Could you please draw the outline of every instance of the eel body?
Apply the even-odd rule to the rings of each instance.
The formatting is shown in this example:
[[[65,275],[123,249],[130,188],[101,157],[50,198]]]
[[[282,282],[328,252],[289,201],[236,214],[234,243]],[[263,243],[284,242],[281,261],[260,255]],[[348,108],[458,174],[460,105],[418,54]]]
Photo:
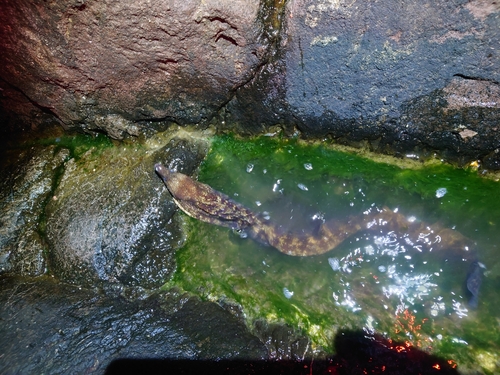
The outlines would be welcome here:
[[[181,173],[169,170],[161,164],[155,164],[156,173],[161,177],[179,208],[191,217],[205,222],[238,230],[245,231],[249,236],[257,241],[271,246],[283,253],[293,256],[309,256],[322,254],[332,250],[353,234],[364,231],[383,231],[387,233],[392,231],[404,236],[407,243],[419,246],[426,246],[432,249],[448,248],[463,249],[470,243],[466,238],[456,231],[435,225],[431,227],[424,223],[411,222],[403,215],[386,208],[376,209],[358,216],[353,216],[343,220],[331,220],[323,223],[316,232],[305,234],[289,232],[264,217],[241,204],[236,202],[226,195]]]

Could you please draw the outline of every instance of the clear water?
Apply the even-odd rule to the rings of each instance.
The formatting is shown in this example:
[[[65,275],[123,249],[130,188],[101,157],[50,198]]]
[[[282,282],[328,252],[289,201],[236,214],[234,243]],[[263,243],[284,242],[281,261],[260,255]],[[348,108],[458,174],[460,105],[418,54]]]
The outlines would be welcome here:
[[[382,333],[390,338],[402,340],[456,362],[461,366],[480,367],[486,372],[497,372],[500,349],[500,261],[497,245],[500,239],[500,195],[498,182],[478,177],[476,172],[456,169],[439,163],[415,169],[379,163],[351,154],[335,151],[326,145],[302,145],[294,140],[282,140],[265,137],[243,142],[227,136],[215,138],[211,151],[200,172],[199,180],[294,231],[312,231],[319,221],[359,214],[371,207],[389,207],[415,219],[456,229],[477,243],[466,256],[456,251],[428,252],[409,245],[395,233],[376,236],[364,234],[354,235],[333,251],[320,256],[292,257],[248,239],[243,235],[186,217],[190,232],[188,241],[178,254],[178,269],[172,283],[203,298],[241,304],[249,323],[259,318],[287,323],[300,328],[311,337],[314,345],[331,350],[333,337],[339,328],[363,329]],[[485,266],[477,310],[469,308],[465,284],[471,259],[477,259]]]

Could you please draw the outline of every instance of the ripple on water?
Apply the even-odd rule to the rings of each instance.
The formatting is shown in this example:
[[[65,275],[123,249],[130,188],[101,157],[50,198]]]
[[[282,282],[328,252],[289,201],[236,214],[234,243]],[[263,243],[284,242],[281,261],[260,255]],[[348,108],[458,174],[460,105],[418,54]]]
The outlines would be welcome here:
[[[430,317],[447,316],[453,315],[459,318],[466,317],[468,313],[467,302],[463,295],[462,285],[464,280],[458,280],[454,268],[444,270],[428,259],[434,254],[421,254],[422,248],[418,244],[409,245],[404,236],[399,236],[392,232],[385,235],[374,236],[366,246],[355,248],[343,257],[331,257],[327,259],[332,270],[337,274],[344,275],[341,279],[337,290],[333,292],[333,298],[337,304],[353,312],[361,310],[368,295],[373,303],[373,295],[381,295],[380,304],[384,309],[389,305],[394,315],[400,314],[406,310],[425,311]],[[417,261],[412,260],[412,251],[420,254]],[[452,288],[443,288],[442,284],[450,284],[450,280],[454,280]],[[365,280],[373,280],[372,284]]]

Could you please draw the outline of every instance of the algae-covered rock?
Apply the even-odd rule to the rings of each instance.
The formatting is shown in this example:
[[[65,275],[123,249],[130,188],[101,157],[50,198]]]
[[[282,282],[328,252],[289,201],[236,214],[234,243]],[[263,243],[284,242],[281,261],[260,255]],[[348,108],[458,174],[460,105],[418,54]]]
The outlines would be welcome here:
[[[40,234],[41,230],[40,223],[42,219],[45,203],[50,197],[50,193],[59,169],[69,154],[68,150],[55,151],[54,145],[46,148],[34,147],[23,151],[7,161],[2,173],[4,177],[0,182],[0,273],[8,272],[23,275],[29,275],[33,276],[43,274],[46,266],[43,253],[45,247],[43,239]]]
[[[201,143],[191,143],[187,140],[173,139],[165,146],[127,146],[107,149],[96,157],[90,150],[78,160],[71,159],[66,164],[64,173],[51,201],[47,207],[47,240],[50,246],[49,260],[52,273],[68,282],[90,285],[99,280],[146,287],[156,287],[166,281],[175,268],[174,253],[184,240],[178,224],[173,216],[176,210],[169,194],[155,174],[153,165],[159,161],[177,167],[187,173],[192,173],[205,154],[205,146]]]

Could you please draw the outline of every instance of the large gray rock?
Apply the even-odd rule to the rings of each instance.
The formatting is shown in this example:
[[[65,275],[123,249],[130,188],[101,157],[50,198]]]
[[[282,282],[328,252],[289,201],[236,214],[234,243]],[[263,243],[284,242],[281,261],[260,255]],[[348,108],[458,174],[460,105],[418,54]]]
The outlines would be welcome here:
[[[0,364],[0,374],[13,374],[48,373],[52,374],[85,373],[102,374],[114,359],[189,359],[193,360],[248,359],[262,359],[266,357],[266,348],[257,338],[249,333],[244,324],[228,312],[211,302],[204,302],[172,292],[154,295],[143,301],[128,301],[120,297],[100,295],[92,290],[87,290],[55,282],[46,278],[32,279],[10,278],[0,278],[0,346],[2,350],[2,360]]]
[[[312,2],[299,0],[290,4],[288,11],[289,37],[286,59],[287,77],[286,81],[287,101],[298,116],[317,118],[330,112],[338,120],[360,119],[366,117],[376,118],[382,116],[393,118],[401,116],[401,105],[415,99],[447,86],[450,95],[455,93],[465,95],[464,89],[450,84],[454,77],[481,79],[491,87],[497,87],[500,80],[499,61],[500,57],[499,18],[500,6],[494,2],[482,1],[468,1],[445,2],[431,0],[378,2],[316,0]],[[462,105],[488,108],[500,108],[498,93],[492,93],[493,100],[470,102]]]
[[[487,168],[500,169],[498,120],[500,116],[500,8],[499,2],[482,0],[450,2],[432,1],[390,1],[380,2],[317,0],[310,1],[298,0],[287,3],[286,22],[276,59],[262,69],[254,80],[238,90],[221,115],[226,124],[236,124],[241,132],[265,131],[271,125],[278,125],[291,133],[296,129],[309,137],[330,137],[339,142],[367,146],[374,150],[391,153],[438,152],[450,159],[464,163],[481,158]]]
[[[330,137],[341,143],[366,146],[376,151],[397,154],[432,154],[437,151],[445,157],[463,164],[480,159],[487,169],[500,169],[500,138],[497,126],[500,115],[500,4],[492,0],[443,2],[438,0],[368,2],[360,0],[299,0],[286,2],[213,0],[207,1],[103,1],[37,2],[30,0],[0,2],[0,90],[2,131],[25,130],[52,122],[90,132],[104,132],[115,138],[164,128],[169,122],[205,126],[212,122],[218,129],[247,134],[267,132],[276,125],[290,135],[297,130],[306,137]]]

